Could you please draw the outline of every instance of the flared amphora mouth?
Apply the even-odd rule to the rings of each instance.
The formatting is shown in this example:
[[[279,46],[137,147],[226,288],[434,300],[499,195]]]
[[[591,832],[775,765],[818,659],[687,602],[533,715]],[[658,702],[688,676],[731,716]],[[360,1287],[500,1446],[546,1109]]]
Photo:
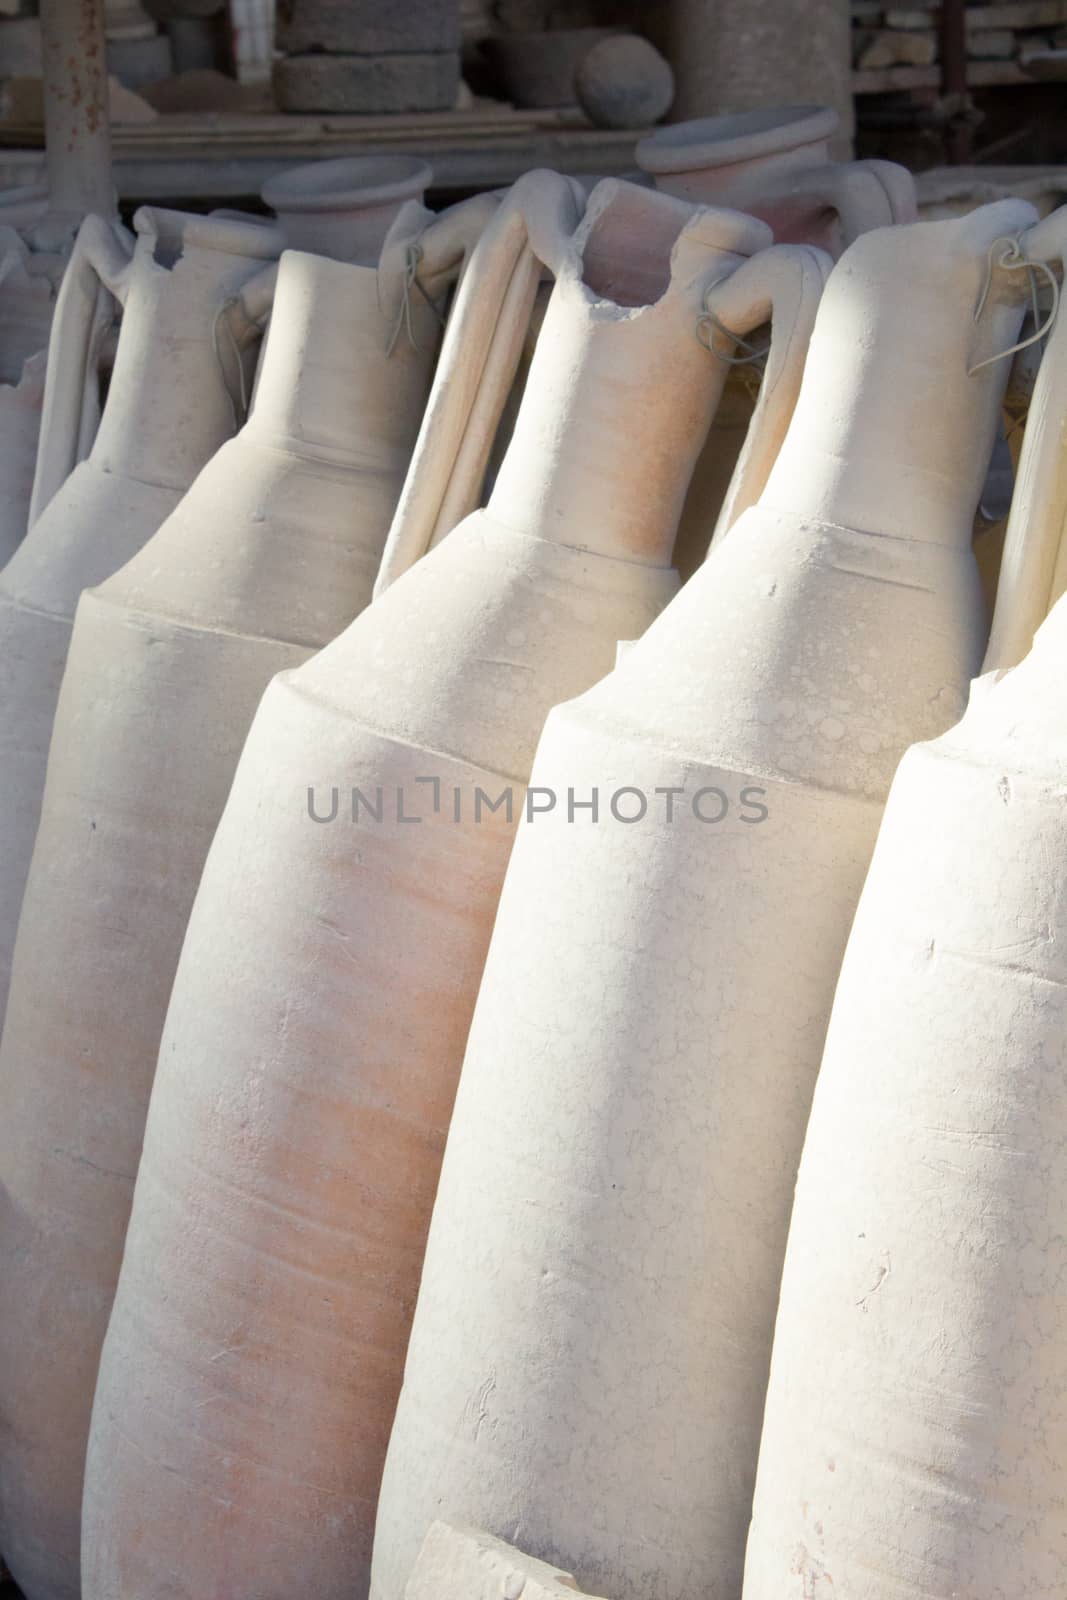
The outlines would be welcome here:
[[[699,207],[661,192],[618,179],[605,179],[595,186],[573,241],[577,271],[583,286],[601,305],[632,309],[654,306],[669,291],[678,263],[678,249],[683,238],[699,241],[702,247],[745,258],[773,242],[768,225],[749,215],[722,207]]]
[[[838,131],[839,118],[833,109],[816,106],[796,106],[763,109],[665,125],[637,143],[636,158],[641,169],[654,175],[677,174],[759,160],[808,147],[823,145]]]
[[[287,170],[268,180],[261,190],[263,201],[280,214],[369,209],[413,199],[421,201],[433,178],[432,170],[426,162],[414,157],[382,155],[378,156],[341,158],[312,163]]]

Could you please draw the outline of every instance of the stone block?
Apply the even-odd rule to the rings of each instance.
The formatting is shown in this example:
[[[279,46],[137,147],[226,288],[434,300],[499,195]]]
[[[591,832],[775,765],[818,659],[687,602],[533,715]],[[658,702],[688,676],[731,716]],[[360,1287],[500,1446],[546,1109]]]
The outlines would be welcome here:
[[[282,58],[274,66],[274,93],[279,108],[284,111],[381,114],[452,109],[456,101],[460,82],[460,61],[458,52],[358,55],[303,54]]]
[[[582,1593],[570,1574],[526,1555],[487,1534],[436,1520],[428,1530],[403,1600],[578,1600]]]
[[[321,51],[331,54],[378,55],[400,53],[433,54],[458,51],[461,45],[461,12],[459,0],[413,0],[401,5],[395,0],[278,0],[276,35],[277,47],[290,55]]]

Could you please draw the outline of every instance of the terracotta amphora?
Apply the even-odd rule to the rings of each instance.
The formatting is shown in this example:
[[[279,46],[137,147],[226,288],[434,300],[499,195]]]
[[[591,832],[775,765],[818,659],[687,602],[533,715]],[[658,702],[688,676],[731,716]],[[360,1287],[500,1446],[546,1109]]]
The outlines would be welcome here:
[[[842,950],[896,762],[911,739],[941,731],[959,715],[983,645],[981,597],[969,537],[1008,363],[968,369],[1013,342],[1023,314],[1019,280],[995,275],[978,324],[973,319],[992,240],[1033,220],[1031,207],[1008,202],[961,222],[911,225],[865,234],[834,267],[822,299],[794,417],[759,503],[742,516],[657,622],[596,687],[549,715],[529,783],[536,807],[518,831],[472,1025],[443,1168],[379,1509],[372,1584],[374,1600],[398,1600],[427,1525],[438,1514],[505,1536],[521,1526],[523,1547],[620,1600],[733,1600],[739,1589],[778,1286],[797,1160]]]
[[[99,231],[97,264],[126,307],[108,400],[91,455],[56,494],[0,578],[0,755],[7,801],[0,881],[0,949],[4,992],[18,911],[38,820],[50,732],[79,592],[104,578],[144,544],[239,418],[238,347],[251,332],[219,312],[278,247],[273,230],[145,210],[138,214],[139,245],[130,263],[112,234]],[[44,1166],[26,1147],[1,1163],[5,1206],[0,1226],[7,1316],[0,1320],[0,1547],[28,1600],[77,1594],[80,1475],[77,1441],[86,1431],[90,1399],[84,1374],[68,1363],[66,1316],[93,1315],[93,1289],[80,1302],[71,1280],[69,1313],[46,1310],[53,1286],[35,1272],[35,1244],[61,1239],[69,1217],[71,1258],[83,1250],[78,1283],[91,1283],[98,1241],[84,1225],[80,1183],[99,1181],[90,1131],[84,1129],[85,1151],[73,1140],[51,1150]],[[96,747],[89,732],[67,794],[68,852],[84,851],[89,872],[100,827],[92,806],[115,752]],[[51,1083],[4,1068],[0,1093],[13,1131],[34,1099],[79,1093],[76,1082],[57,1076]],[[91,1029],[103,1015],[120,1038],[128,1016],[119,995],[102,987],[73,1025]],[[138,680],[122,683],[97,671],[90,720],[94,727],[126,696],[137,697]],[[107,821],[107,846],[121,856],[129,845],[129,815],[121,809]],[[118,887],[113,924],[102,903],[94,908],[118,945],[122,937],[124,885]],[[64,1058],[59,1033],[44,1048],[57,1075]],[[49,1162],[69,1163],[70,1183],[55,1186]],[[172,575],[173,610],[181,621],[181,570]],[[70,862],[46,859],[42,873],[56,872],[56,890]],[[104,1172],[105,1182],[130,1189],[132,1172]],[[92,1076],[87,1057],[70,1046],[81,1070]],[[131,604],[147,582],[142,572],[133,582]],[[215,752],[201,752],[199,777]],[[155,862],[156,873],[166,876],[165,855]],[[159,726],[160,741],[177,730]]]
[[[34,185],[0,192],[0,456],[4,489],[0,510],[0,568],[8,560],[24,536],[32,519],[36,461],[46,393],[46,377],[51,327],[60,287],[75,245],[76,228],[71,217],[48,212],[47,185]],[[77,460],[85,458],[99,419],[98,384],[85,384],[85,418],[73,442]],[[95,315],[102,324],[109,321],[113,300],[98,284],[99,300]]]
[[[769,293],[793,270],[780,346],[783,391],[795,383],[822,274],[807,250],[745,260],[771,240],[766,225],[735,213],[703,211],[618,181],[598,186],[582,219],[572,185],[550,173],[524,178],[476,249],[446,336],[439,393],[452,402],[427,411],[434,437],[469,438],[473,369],[496,382],[500,343],[518,349],[499,316],[512,282],[533,293],[526,255],[550,261],[558,281],[507,460],[490,502],[399,578],[330,647],[269,687],[252,727],[195,902],[167,1017],[119,1286],[101,1362],[86,1471],[83,1571],[87,1598],[235,1592],[282,1599],[300,1588],[325,1599],[366,1595],[375,1504],[451,1102],[499,890],[538,733],[548,708],[608,670],[619,639],[638,636],[677,588],[669,553],[687,473],[704,436],[726,368],[696,337],[709,286],[726,276],[712,303],[736,330],[767,314]],[[417,553],[398,510],[391,573]]]
[[[23,234],[7,222],[7,208],[0,203],[0,471],[4,490],[0,500],[0,567],[5,564],[24,537],[28,524],[44,390],[49,330],[63,264],[60,255],[33,251]]]
[[[138,240],[132,257],[115,230],[98,218],[87,218],[60,296],[50,354],[42,458],[49,450],[68,457],[55,491],[0,577],[0,770],[4,772],[6,801],[0,855],[0,1018],[7,989],[19,909],[37,826],[51,728],[77,600],[82,589],[106,578],[136,552],[171,512],[204,464],[243,421],[242,406],[259,331],[235,301],[243,286],[280,252],[281,238],[272,228],[144,208],[135,217]],[[100,324],[97,299],[101,281],[124,305],[123,323],[106,405],[90,456],[65,477],[77,456],[76,435],[86,413],[84,394]]]
[[[916,186],[907,168],[882,160],[835,162],[830,159],[830,142],[839,130],[839,115],[829,107],[802,106],[770,108],[664,125],[637,143],[636,158],[639,166],[652,175],[658,188],[695,203],[736,206],[770,223],[778,241],[816,243],[836,255],[870,229],[917,219]]]
[[[657,187],[696,203],[732,206],[768,221],[778,241],[815,243],[836,256],[866,230],[917,219],[915,182],[905,168],[886,161],[831,161],[830,142],[839,129],[838,113],[827,107],[805,106],[767,109],[664,125],[639,142],[636,153],[639,164],[654,177]],[[706,555],[710,521],[725,529],[736,515],[729,490],[731,472],[750,424],[759,377],[759,366],[741,364],[731,376],[707,446],[697,465],[680,525],[675,561],[686,578]]]
[[[273,209],[290,248],[369,266],[375,265],[402,206],[421,202],[433,175],[430,167],[420,158],[398,155],[340,157],[285,169],[262,185],[262,199]]]
[[[1061,1220],[1067,1201],[1067,1111],[1063,1067],[1067,1022],[1067,896],[1067,721],[1064,714],[1067,602],[1061,599],[1035,635],[1013,573],[1007,573],[998,596],[991,654],[1033,645],[1021,663],[978,679],[965,717],[949,734],[907,752],[897,772],[842,967],[804,1148],[782,1283],[744,1587],[745,1600],[776,1600],[804,1580],[811,1591],[874,1600],[994,1600],[1061,1593],[1067,1540],[1067,1252]],[[1065,418],[1061,322],[1042,363],[1017,491],[1032,507],[1037,554],[1051,531],[1053,557],[1067,507],[1061,443]],[[1020,237],[1026,259],[1063,253],[1062,213]]]
[[[19,1210],[0,1218],[0,1274],[18,1286],[0,1334],[0,1409],[19,1434],[0,1471],[25,1474],[37,1507],[46,1501],[39,1472],[70,1486],[66,1505],[76,1507],[96,1371],[118,1270],[162,1025],[195,888],[258,700],[274,672],[300,663],[338,633],[367,604],[428,391],[439,323],[432,303],[465,253],[463,207],[419,239],[426,294],[415,296],[400,331],[401,295],[410,291],[401,257],[391,276],[287,250],[282,260],[254,411],[242,431],[215,454],[181,502],[137,555],[79,602],[54,726],[38,836],[23,904],[0,1057],[0,1172]]]

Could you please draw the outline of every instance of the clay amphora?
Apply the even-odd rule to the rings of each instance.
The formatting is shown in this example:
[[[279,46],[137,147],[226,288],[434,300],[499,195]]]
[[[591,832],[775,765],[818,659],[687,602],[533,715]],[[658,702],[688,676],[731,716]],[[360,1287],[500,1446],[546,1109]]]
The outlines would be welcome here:
[[[1067,1202],[1067,1114],[1062,1067],[1067,1021],[1067,917],[1060,866],[1067,852],[1067,751],[1063,705],[1067,603],[1060,599],[1019,666],[978,679],[965,718],[942,739],[910,749],[897,772],[842,967],[802,1159],[781,1291],[744,1589],[746,1600],[777,1600],[802,1573],[811,1590],[875,1600],[914,1594],[934,1600],[1001,1600],[1006,1594],[1053,1596],[1062,1588],[1067,1530],[1067,1252],[1059,1219]],[[1051,532],[1053,557],[1065,515],[1061,321],[1043,360],[1016,491],[1035,513],[1036,553]],[[1009,569],[1002,580],[989,653],[1009,655],[1033,630],[1033,614],[1017,608],[1027,589]],[[1065,213],[1020,236],[1029,260],[1063,254]]]
[[[1036,630],[1067,587],[1067,462],[1063,446],[1067,425],[1067,316],[1060,308],[1044,350],[1034,343],[1021,353],[1019,380],[1032,373],[1028,412],[999,568],[996,605],[984,666],[986,672],[1016,666],[1028,652]],[[1062,208],[1020,238],[1004,240],[1000,256],[1014,271],[1031,262],[1031,272],[1054,261],[1061,277],[1067,252],[1067,208]],[[1034,361],[1041,358],[1034,374]]]
[[[0,500],[0,567],[7,562],[27,530],[43,398],[49,333],[62,264],[60,255],[33,251],[21,233],[7,223],[8,207],[0,205],[0,320],[0,471],[4,490]]]
[[[943,739],[908,752],[897,777],[843,967],[802,1162],[782,1289],[745,1580],[745,1600],[775,1600],[803,1575],[810,1589],[879,1600],[914,1594],[936,1600],[999,1600],[1008,1595],[1056,1595],[1064,1581],[1067,1365],[1062,1217],[1067,1188],[1062,1060],[1066,1025],[1062,862],[1067,843],[1062,693],[1065,611],[1062,600],[1039,632],[1030,656],[985,698],[979,684],[964,722]]]
[[[46,386],[47,356],[56,300],[75,242],[70,217],[47,214],[47,185],[35,185],[0,192],[0,465],[5,490],[0,505],[0,568],[8,560],[24,536],[30,521],[35,468]],[[100,417],[96,385],[86,384],[84,431],[74,442],[83,460]],[[111,298],[102,291],[99,315],[109,314]]]
[[[664,125],[638,143],[636,154],[639,164],[654,177],[658,188],[696,203],[736,207],[769,222],[778,240],[813,243],[837,255],[863,233],[877,227],[916,220],[915,183],[906,169],[888,161],[832,162],[829,143],[839,129],[839,116],[830,108],[809,106],[770,109]],[[723,532],[737,516],[730,491],[730,475],[750,423],[759,374],[758,366],[739,365],[732,374],[706,448],[695,472],[680,527],[675,559],[683,576],[687,578],[707,553],[709,520],[717,520]]]
[[[817,318],[799,401],[766,488],[660,618],[600,684],[549,715],[529,784],[543,811],[520,828],[504,888],[456,1101],[379,1508],[372,1589],[375,1600],[398,1600],[427,1523],[438,1514],[503,1534],[519,1525],[530,1554],[559,1561],[616,1600],[732,1600],[739,1588],[779,1277],[797,1160],[839,961],[896,761],[912,737],[941,730],[958,715],[982,647],[981,598],[968,538],[1008,363],[967,374],[975,359],[1012,344],[1022,316],[1018,281],[994,279],[980,323],[972,321],[992,239],[1033,219],[1031,208],[1010,202],[963,221],[877,230],[855,243],[832,272]]]
[[[253,415],[235,439],[222,446],[160,529],[128,563],[79,602],[52,739],[38,838],[23,905],[0,1057],[0,1171],[16,1209],[0,1217],[0,1272],[14,1291],[0,1336],[0,1411],[17,1436],[4,1450],[0,1472],[24,1477],[36,1516],[70,1514],[63,1546],[76,1552],[78,1493],[97,1366],[118,1270],[162,1024],[193,896],[257,702],[274,672],[297,665],[336,635],[367,602],[425,401],[439,324],[429,299],[414,298],[405,337],[393,338],[403,267],[387,282],[371,269],[285,252]],[[421,236],[422,263],[433,298],[464,253],[463,218],[452,215]],[[41,1482],[66,1485],[61,1505]]]
[[[761,217],[771,225],[778,241],[817,243],[836,256],[864,232],[893,223],[917,220],[915,182],[905,167],[881,160],[831,162],[829,144],[839,128],[838,113],[827,107],[805,106],[767,109],[669,124],[656,129],[637,144],[637,164],[652,175],[659,189],[698,204],[730,205]]]
[[[538,733],[548,707],[608,669],[619,638],[639,635],[677,586],[668,558],[686,475],[705,432],[724,368],[695,337],[707,285],[728,273],[730,327],[763,315],[780,256],[744,263],[770,236],[753,218],[705,211],[615,181],[597,188],[579,229],[572,187],[548,173],[524,178],[475,252],[442,353],[443,387],[469,422],[466,387],[447,347],[464,333],[501,327],[487,284],[506,294],[510,273],[483,270],[487,258],[512,262],[514,217],[558,282],[508,457],[490,502],[402,576],[313,662],[274,679],[257,714],[198,890],[165,1027],[120,1282],[101,1362],[86,1471],[84,1584],[88,1598],[229,1591],[268,1596],[365,1596],[374,1510],[448,1116],[497,897]],[[806,342],[797,316],[783,338],[788,389]]]
[[[281,239],[272,228],[144,208],[134,218],[139,241],[131,259],[116,233],[99,218],[86,219],[57,314],[44,416],[55,435],[42,450],[76,452],[72,440],[85,410],[83,400],[101,280],[124,305],[123,325],[104,414],[91,453],[54,493],[0,578],[0,770],[4,771],[6,802],[0,858],[0,1013],[6,995],[17,919],[38,820],[49,739],[77,599],[82,589],[103,580],[139,549],[176,505],[202,466],[243,421],[241,395],[250,375],[243,369],[258,340],[258,328],[227,305],[280,249]],[[64,335],[68,321],[87,336],[78,349]],[[60,349],[62,370],[51,384],[53,359]]]
[[[422,201],[433,172],[422,159],[395,155],[338,158],[286,169],[263,184],[262,198],[275,212],[290,248],[371,266],[376,264],[387,236],[403,204]]]
[[[93,451],[53,499],[0,579],[0,760],[5,774],[7,803],[0,883],[0,973],[5,993],[17,914],[36,829],[50,732],[78,594],[131,556],[179,499],[196,470],[235,427],[241,329],[229,318],[221,329],[220,310],[278,248],[272,230],[145,210],[137,217],[139,241],[131,263],[105,224],[97,223],[93,252],[97,271],[125,303],[126,312],[108,399]],[[30,1383],[26,1343],[16,1352],[13,1322],[3,1324],[3,1395],[0,1401],[0,1545],[26,1596],[76,1594],[79,1466],[64,1474],[49,1457],[46,1419],[77,1437],[77,1411],[68,1409],[65,1362],[49,1363],[49,1345],[35,1333],[29,1339],[41,1359]],[[4,1260],[20,1262],[43,1218],[46,1232],[59,1225],[58,1212],[42,1198],[36,1222],[14,1166],[5,1170]],[[38,1301],[13,1271],[10,1292],[37,1328]],[[3,1084],[12,1117],[19,1097],[39,1091],[33,1080]],[[78,818],[91,848],[96,818],[83,812]],[[74,371],[68,375],[72,392],[82,380]],[[76,1216],[79,1199],[72,1190],[67,1195]],[[99,993],[97,1006],[114,1004]]]

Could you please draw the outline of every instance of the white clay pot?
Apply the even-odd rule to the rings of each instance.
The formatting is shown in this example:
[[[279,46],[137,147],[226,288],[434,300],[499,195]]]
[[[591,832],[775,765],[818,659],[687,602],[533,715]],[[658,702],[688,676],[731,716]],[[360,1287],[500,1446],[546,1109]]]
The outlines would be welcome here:
[[[745,1600],[776,1600],[802,1577],[811,1590],[880,1600],[911,1594],[944,1600],[1056,1595],[1062,1586],[1067,1528],[1067,1303],[1064,1298],[1067,1117],[1062,1064],[1067,1018],[1067,928],[1059,864],[1067,851],[1067,754],[1062,689],[1067,612],[1062,601],[1039,632],[1030,656],[993,689],[981,679],[964,722],[942,739],[909,751],[897,774],[841,974],[800,1172],[779,1308],[744,1587]]]
[[[285,252],[253,415],[236,438],[223,445],[142,551],[79,602],[50,750],[40,829],[24,901],[0,1061],[0,1169],[14,1208],[0,1222],[0,1271],[12,1294],[0,1334],[5,1480],[12,1505],[3,1547],[31,1597],[51,1592],[24,1551],[24,1529],[49,1528],[49,1561],[76,1565],[79,1492],[96,1371],[118,1270],[163,1020],[193,896],[259,698],[274,672],[298,665],[337,634],[368,601],[428,390],[439,324],[427,299],[417,296],[404,337],[392,338],[396,287],[371,269]],[[463,219],[453,214],[423,235],[424,263],[435,291],[464,252]]]
[[[845,955],[804,1148],[780,1298],[744,1590],[746,1600],[775,1600],[799,1574],[810,1587],[877,1600],[913,1593],[943,1600],[1055,1594],[1061,1585],[1067,1530],[1067,1249],[1057,1220],[1067,1199],[1067,1108],[1060,1062],[1067,1021],[1066,920],[1058,863],[1067,852],[1067,757],[1061,689],[1067,630],[1067,604],[1062,599],[1033,637],[1042,589],[1029,581],[1051,571],[1067,511],[1061,440],[1065,418],[1062,321],[1045,350],[1023,451],[1008,546],[1014,557],[1003,569],[987,663],[963,721],[941,739],[909,750],[898,770]],[[1027,259],[1063,259],[1067,214],[1061,213],[1020,236]]]
[[[44,394],[48,344],[58,290],[70,252],[69,244],[43,246],[34,227],[46,208],[46,189],[39,185],[0,192],[0,470],[4,487],[0,503],[0,569],[10,559],[28,528]]]
[[[831,108],[810,106],[767,109],[665,125],[642,139],[635,150],[638,164],[653,177],[658,188],[697,204],[730,206],[759,217],[771,226],[777,240],[816,244],[836,256],[860,235],[877,227],[916,220],[915,182],[905,168],[886,161],[831,162],[830,141],[839,129],[839,116]],[[680,526],[676,560],[683,577],[688,577],[707,553],[709,524],[716,522],[724,530],[733,515],[729,478],[751,420],[759,369],[741,367],[732,374],[712,433],[696,469]]]
[[[1008,363],[967,374],[975,359],[1011,345],[1022,317],[1018,279],[996,277],[979,324],[972,319],[992,239],[1033,219],[1031,207],[1010,203],[955,224],[914,225],[865,235],[834,268],[821,303],[794,418],[759,504],[744,514],[657,622],[592,690],[549,714],[529,783],[543,811],[520,827],[498,913],[455,1106],[379,1507],[372,1584],[373,1600],[398,1600],[427,1525],[437,1515],[503,1535],[519,1526],[529,1554],[562,1563],[614,1600],[733,1600],[739,1590],[778,1286],[797,1162],[842,951],[896,762],[911,739],[937,734],[959,714],[983,647],[982,603],[969,537]]]
[[[238,370],[249,351],[238,352],[223,310],[250,278],[279,253],[280,237],[270,229],[145,208],[134,219],[139,241],[131,259],[115,233],[97,217],[87,219],[57,309],[45,399],[45,426],[51,421],[57,437],[42,445],[37,471],[49,449],[75,454],[68,441],[84,411],[85,375],[95,369],[88,334],[102,326],[96,319],[101,280],[126,306],[108,398],[91,453],[54,493],[0,578],[0,767],[5,772],[7,798],[0,855],[0,1014],[6,994],[18,915],[38,821],[50,733],[77,600],[82,589],[102,581],[134,554],[174,508],[202,466],[240,424],[240,389],[249,376]],[[70,327],[86,340],[65,337]]]
[[[571,186],[547,173],[523,179],[474,254],[445,343],[418,460],[462,460],[483,382],[505,393],[543,259],[558,279],[509,454],[490,502],[420,561],[426,529],[420,495],[401,500],[379,597],[331,647],[270,685],[253,725],[196,899],[168,1013],[120,1281],[101,1363],[87,1463],[84,1532],[86,1600],[179,1591],[313,1592],[323,1600],[366,1594],[375,1503],[459,1064],[533,750],[547,709],[608,670],[619,638],[638,636],[677,587],[668,559],[686,476],[707,427],[725,369],[694,336],[708,282],[759,268],[744,258],[770,240],[765,226],[738,214],[703,212],[623,183],[599,187],[580,226]],[[785,334],[784,389],[795,381],[808,331],[797,318]],[[756,270],[747,294],[749,314],[765,317],[768,278]]]
[[[905,168],[887,161],[830,162],[829,143],[840,127],[837,113],[829,108],[808,106],[767,109],[664,125],[637,143],[637,165],[653,176],[657,188],[700,205],[731,205],[767,220],[779,241],[816,243],[836,255],[871,228],[917,219],[914,180]]]
[[[138,214],[139,245],[131,263],[98,219],[97,266],[125,302],[126,312],[107,404],[92,454],[54,497],[0,579],[0,760],[7,778],[4,847],[0,872],[0,975],[5,993],[17,917],[37,825],[50,735],[78,595],[131,557],[174,507],[196,472],[234,428],[234,401],[216,351],[219,311],[279,247],[270,231],[144,210]],[[49,1428],[77,1440],[78,1411],[66,1409],[68,1373],[60,1323],[19,1343],[12,1319],[4,1319],[0,1442],[0,1546],[28,1600],[77,1593],[80,1460],[57,1463],[48,1450]],[[34,1169],[30,1194],[19,1189],[18,1162],[4,1166],[4,1182],[22,1198],[4,1213],[0,1254],[11,1269],[10,1292],[33,1322],[41,1284],[32,1289],[34,1243],[64,1231],[59,1216],[69,1204],[69,1225],[85,1250],[80,1269],[91,1279],[95,1241],[77,1231],[83,1222],[77,1183],[49,1199],[45,1169]],[[43,1084],[0,1068],[0,1093],[15,1126],[26,1113],[26,1101],[52,1093]],[[106,1013],[121,1034],[125,1012],[101,989],[80,1021],[89,1028]],[[98,820],[75,797],[68,828],[81,831],[89,862]],[[109,752],[90,747],[85,760],[106,766]],[[107,1182],[128,1188],[130,1175],[103,1174]],[[77,1165],[81,1158],[66,1147],[51,1154]],[[168,265],[153,256],[166,248],[181,256]],[[112,683],[97,714],[121,691]],[[110,932],[122,939],[122,908]],[[77,1168],[83,1178],[101,1177],[88,1165]]]
[[[387,235],[401,207],[412,200],[421,203],[433,176],[431,167],[418,158],[393,155],[329,159],[285,170],[262,185],[262,199],[275,211],[288,247],[366,265],[376,265]]]
[[[9,560],[27,530],[44,392],[46,353],[58,280],[63,269],[61,256],[34,253],[15,228],[0,223],[0,472],[4,489],[0,501],[0,568]],[[0,219],[6,219],[7,207],[0,204]]]

